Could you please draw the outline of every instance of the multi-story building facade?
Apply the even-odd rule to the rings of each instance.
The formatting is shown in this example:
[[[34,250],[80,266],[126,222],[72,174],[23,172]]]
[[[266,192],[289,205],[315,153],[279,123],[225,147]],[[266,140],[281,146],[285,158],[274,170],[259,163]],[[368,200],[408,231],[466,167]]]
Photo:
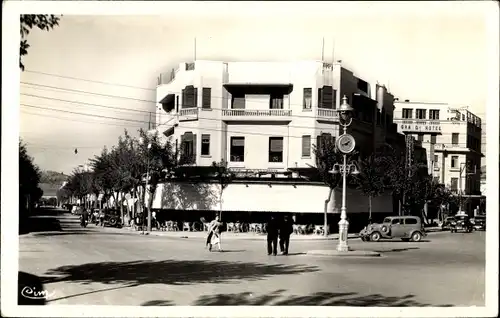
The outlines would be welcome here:
[[[437,181],[446,185],[454,192],[472,196],[481,194],[480,189],[481,161],[483,156],[481,146],[482,131],[481,118],[468,111],[466,107],[456,107],[443,103],[429,103],[407,101],[396,101],[395,120],[398,124],[398,131],[405,134],[410,134],[422,143],[428,154],[427,158],[429,171]]]
[[[355,110],[353,122],[348,131],[355,136],[358,150],[366,155],[384,142],[404,148],[404,136],[397,133],[397,125],[393,122],[394,98],[384,86],[376,85],[372,86],[343,67],[340,62],[329,64],[318,61],[284,62],[238,62],[198,61],[191,63],[181,63],[178,69],[158,79],[156,122],[158,131],[173,140],[178,148],[193,157],[196,166],[210,166],[213,162],[226,161],[229,167],[246,182],[232,182],[224,192],[222,210],[239,211],[321,212],[330,190],[323,185],[307,181],[307,174],[316,164],[313,148],[321,139],[329,136],[335,138],[340,134],[336,110],[344,94]],[[385,197],[374,203],[374,210],[392,213],[392,198]],[[361,200],[350,199],[351,211],[366,212],[368,208],[363,205],[355,206]],[[330,200],[329,212],[337,212],[340,207],[340,195],[338,200]],[[261,177],[250,187],[248,180],[249,175]],[[297,192],[298,183],[303,189]],[[357,195],[353,189],[351,195]]]

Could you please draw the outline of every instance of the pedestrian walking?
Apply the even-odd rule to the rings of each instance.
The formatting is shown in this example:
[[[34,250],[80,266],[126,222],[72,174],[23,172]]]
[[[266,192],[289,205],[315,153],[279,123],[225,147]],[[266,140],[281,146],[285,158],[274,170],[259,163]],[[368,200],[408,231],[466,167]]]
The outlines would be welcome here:
[[[206,244],[207,246],[208,244],[209,251],[211,251],[214,244],[216,244],[220,253],[222,251],[221,244],[221,230],[222,224],[220,220],[219,216],[216,216],[214,220],[209,224],[209,233],[207,237]]]
[[[104,227],[105,211],[106,209],[102,210],[101,209],[99,216],[99,222],[101,227]]]
[[[276,220],[274,216],[271,216],[271,218],[267,225],[267,247],[268,255],[274,254],[272,255],[276,256],[277,254],[277,247],[278,239],[279,225]]]
[[[280,225],[281,225],[279,231],[279,239],[280,249],[283,255],[288,255],[289,246],[290,240],[290,236],[293,232],[293,222],[289,219],[287,215],[285,215],[283,220]]]

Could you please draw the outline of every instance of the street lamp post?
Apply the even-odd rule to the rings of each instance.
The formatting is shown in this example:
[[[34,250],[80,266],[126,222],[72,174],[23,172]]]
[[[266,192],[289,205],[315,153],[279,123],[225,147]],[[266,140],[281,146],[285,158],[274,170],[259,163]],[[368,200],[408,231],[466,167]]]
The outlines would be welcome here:
[[[355,174],[359,173],[356,165],[352,162],[348,164],[347,161],[347,155],[353,152],[355,147],[355,140],[353,136],[347,133],[347,127],[351,126],[353,109],[347,102],[347,97],[344,95],[341,106],[337,111],[339,115],[339,123],[343,128],[343,134],[338,137],[336,144],[338,150],[343,153],[343,165],[335,164],[331,172],[329,173],[341,173],[343,182],[342,191],[341,219],[338,224],[339,226],[339,241],[337,247],[337,251],[342,252],[346,252],[349,250],[348,243],[348,231],[349,223],[347,219],[346,194],[347,188],[347,174]]]

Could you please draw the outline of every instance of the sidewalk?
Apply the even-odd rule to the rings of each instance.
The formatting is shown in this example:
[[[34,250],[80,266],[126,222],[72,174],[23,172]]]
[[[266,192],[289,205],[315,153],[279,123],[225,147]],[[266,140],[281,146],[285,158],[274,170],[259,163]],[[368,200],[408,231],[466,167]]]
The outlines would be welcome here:
[[[177,231],[158,231],[154,230],[148,235],[176,238],[199,239],[205,239],[207,235],[207,232],[199,232]],[[267,238],[266,234],[247,233],[243,233],[223,232],[223,239],[248,240],[266,240]],[[323,240],[338,240],[338,234],[331,234],[326,237],[312,234],[308,235],[300,235],[292,234],[290,238],[291,241],[300,241]],[[129,227],[124,227],[124,228],[116,230],[127,231],[132,234],[141,235],[142,231],[136,231]],[[352,239],[358,237],[358,233],[352,233],[347,236]]]

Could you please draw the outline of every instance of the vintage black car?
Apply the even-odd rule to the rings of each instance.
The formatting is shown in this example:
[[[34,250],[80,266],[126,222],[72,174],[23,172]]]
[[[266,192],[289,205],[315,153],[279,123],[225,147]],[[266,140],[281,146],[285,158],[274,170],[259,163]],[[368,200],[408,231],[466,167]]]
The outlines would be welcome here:
[[[479,215],[470,220],[475,230],[480,230],[485,231],[486,229],[486,216],[484,215]]]
[[[404,241],[409,242],[407,241],[419,242],[426,234],[420,218],[413,216],[401,216],[395,217],[386,217],[381,224],[375,223],[367,225],[359,234],[360,238],[364,241],[371,241],[376,242],[381,239],[388,239],[399,238]]]
[[[459,231],[461,231],[469,233],[473,231],[474,229],[469,217],[467,214],[459,214],[455,215],[455,219],[451,224],[450,229],[451,233],[456,233]]]
[[[446,230],[451,230],[452,223],[457,221],[456,220],[455,217],[451,216],[450,217],[446,217],[441,226],[441,228],[443,231]]]

